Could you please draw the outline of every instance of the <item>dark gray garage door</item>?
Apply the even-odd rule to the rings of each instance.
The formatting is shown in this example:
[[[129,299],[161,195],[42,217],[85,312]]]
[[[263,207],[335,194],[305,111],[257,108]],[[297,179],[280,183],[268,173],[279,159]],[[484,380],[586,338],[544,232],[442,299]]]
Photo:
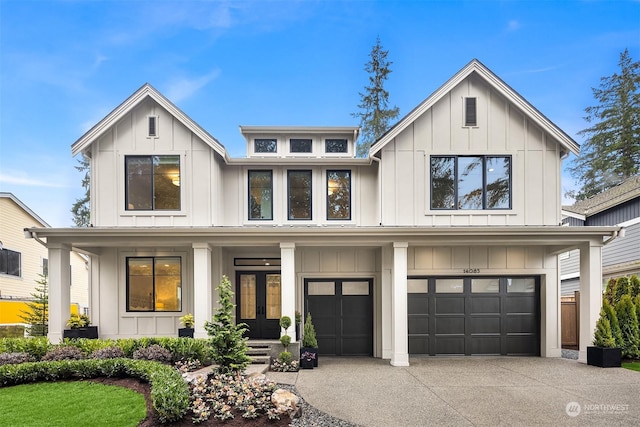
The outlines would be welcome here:
[[[436,278],[408,278],[408,310],[409,354],[446,355],[511,355],[536,356],[540,354],[539,337],[539,279],[535,277],[482,277]]]
[[[307,312],[311,312],[319,348],[319,354],[344,356],[348,355],[369,356],[373,354],[373,292],[371,279],[305,279],[305,317]]]

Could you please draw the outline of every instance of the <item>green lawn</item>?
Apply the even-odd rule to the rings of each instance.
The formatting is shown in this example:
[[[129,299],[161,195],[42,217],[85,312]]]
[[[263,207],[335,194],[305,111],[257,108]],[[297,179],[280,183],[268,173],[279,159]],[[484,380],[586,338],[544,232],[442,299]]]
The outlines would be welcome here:
[[[47,426],[128,426],[135,427],[146,415],[146,406],[144,396],[126,388],[99,384],[86,381],[72,381],[68,382],[36,383],[0,388],[0,426],[5,427],[27,426],[32,427]]]
[[[628,362],[622,364],[622,367],[630,370],[639,371],[640,373],[640,362]]]

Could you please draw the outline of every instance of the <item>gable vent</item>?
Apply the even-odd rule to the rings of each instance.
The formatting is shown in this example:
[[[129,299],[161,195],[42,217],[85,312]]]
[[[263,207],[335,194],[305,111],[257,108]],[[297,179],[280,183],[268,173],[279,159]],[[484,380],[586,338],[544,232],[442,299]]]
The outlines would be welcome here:
[[[149,116],[148,119],[148,136],[151,137],[156,137],[157,135],[157,116]]]
[[[466,97],[465,100],[465,126],[477,126],[476,101],[476,97]]]

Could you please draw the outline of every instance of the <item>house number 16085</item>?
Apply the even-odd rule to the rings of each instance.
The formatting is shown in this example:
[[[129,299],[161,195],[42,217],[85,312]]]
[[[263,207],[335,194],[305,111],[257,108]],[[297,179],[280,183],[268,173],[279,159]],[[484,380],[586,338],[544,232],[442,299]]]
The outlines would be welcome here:
[[[480,273],[480,269],[476,268],[468,268],[463,270],[464,274],[478,274]]]

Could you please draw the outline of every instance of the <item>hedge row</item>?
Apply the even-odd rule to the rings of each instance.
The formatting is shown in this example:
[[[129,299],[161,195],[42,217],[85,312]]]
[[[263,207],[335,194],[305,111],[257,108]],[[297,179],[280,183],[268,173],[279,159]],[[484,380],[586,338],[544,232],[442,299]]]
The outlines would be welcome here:
[[[85,379],[99,377],[133,377],[151,383],[151,397],[153,405],[163,423],[176,421],[182,418],[188,410],[190,403],[190,393],[188,385],[177,370],[169,366],[150,361],[121,358],[119,359],[104,359],[70,360],[46,362],[35,362],[16,364],[0,365],[0,387],[40,381],[54,381],[77,378]]]

